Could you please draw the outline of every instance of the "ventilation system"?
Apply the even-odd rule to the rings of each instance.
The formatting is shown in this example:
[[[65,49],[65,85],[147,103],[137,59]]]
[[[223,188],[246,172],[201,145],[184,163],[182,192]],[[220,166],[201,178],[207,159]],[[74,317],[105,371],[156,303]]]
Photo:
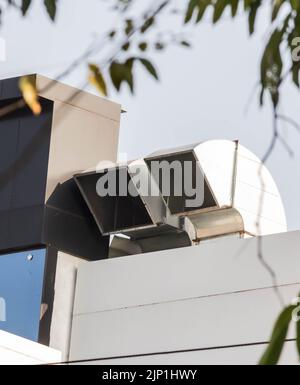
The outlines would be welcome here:
[[[235,141],[214,140],[187,147],[157,152],[140,160],[95,171],[75,175],[74,179],[99,228],[102,235],[113,235],[110,251],[111,256],[125,255],[188,246],[210,239],[231,235],[240,237],[262,235],[286,231],[286,222],[284,208],[276,184],[266,168],[255,155]]]

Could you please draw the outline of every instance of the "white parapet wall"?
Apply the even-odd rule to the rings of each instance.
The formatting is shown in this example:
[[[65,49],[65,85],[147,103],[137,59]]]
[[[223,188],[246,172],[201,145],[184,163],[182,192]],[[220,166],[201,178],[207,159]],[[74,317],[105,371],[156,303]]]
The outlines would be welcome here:
[[[59,363],[61,360],[61,353],[58,351],[42,345],[17,336],[0,330],[0,365],[31,365],[48,364]]]
[[[271,276],[258,257],[258,238],[242,239],[225,238],[205,243],[198,246],[80,264],[78,270],[69,359],[90,364],[256,364],[267,345],[274,322],[281,309],[280,302],[274,290]],[[261,247],[264,259],[272,268],[276,274],[280,292],[287,304],[297,297],[300,287],[300,231],[262,237]],[[299,364],[295,341],[287,342],[280,363],[291,364]],[[295,339],[294,327],[290,327],[288,339]]]

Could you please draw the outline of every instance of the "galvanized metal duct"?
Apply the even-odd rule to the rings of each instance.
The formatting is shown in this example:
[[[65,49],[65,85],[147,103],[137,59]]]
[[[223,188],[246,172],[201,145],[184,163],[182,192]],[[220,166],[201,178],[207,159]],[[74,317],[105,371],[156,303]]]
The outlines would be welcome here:
[[[225,235],[239,233],[241,234],[244,233],[244,227],[243,218],[237,210],[232,208],[227,208],[229,209],[224,209],[200,213],[201,214],[196,214],[186,217],[186,221],[190,224],[189,229],[193,228],[194,230],[193,239],[191,240],[198,242],[202,240]],[[188,232],[192,235],[191,231]]]

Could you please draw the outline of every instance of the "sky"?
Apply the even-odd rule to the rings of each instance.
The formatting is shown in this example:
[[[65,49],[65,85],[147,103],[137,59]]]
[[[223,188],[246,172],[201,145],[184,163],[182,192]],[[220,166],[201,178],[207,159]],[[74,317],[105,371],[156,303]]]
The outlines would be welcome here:
[[[122,115],[119,151],[127,154],[130,159],[141,157],[159,149],[184,145],[211,139],[239,139],[241,143],[260,157],[264,155],[272,136],[272,118],[270,105],[261,109],[258,104],[258,98],[255,94],[249,105],[249,99],[258,80],[260,58],[266,40],[270,15],[268,7],[265,7],[258,21],[255,36],[249,39],[246,19],[241,15],[234,21],[228,16],[218,26],[212,26],[207,16],[202,24],[188,29],[187,34],[193,45],[192,49],[173,47],[162,53],[150,54],[159,70],[160,82],[156,82],[141,69],[137,69],[136,91],[134,96],[130,95],[125,86],[119,95],[111,89],[110,98],[122,104],[127,113]],[[0,64],[2,78],[37,72],[50,77],[55,77],[85,50],[95,38],[99,37],[119,23],[118,18],[108,10],[107,1],[95,0],[61,0],[55,25],[49,22],[41,1],[36,1],[27,18],[23,19],[13,10],[6,12],[0,31],[0,37],[4,38],[6,43],[6,60]],[[286,210],[289,230],[300,229],[299,196],[300,136],[294,129],[285,124],[280,124],[280,131],[293,150],[294,156],[290,156],[284,147],[279,143],[268,162],[268,166],[280,190]],[[280,111],[300,122],[300,93],[293,85],[286,85],[283,90]],[[84,84],[87,74],[86,62],[62,81],[68,84],[79,87]],[[160,21],[163,28],[178,31],[182,30],[182,23],[161,17]],[[106,54],[105,49],[89,60],[101,63]],[[140,8],[151,3],[147,0],[139,0]]]

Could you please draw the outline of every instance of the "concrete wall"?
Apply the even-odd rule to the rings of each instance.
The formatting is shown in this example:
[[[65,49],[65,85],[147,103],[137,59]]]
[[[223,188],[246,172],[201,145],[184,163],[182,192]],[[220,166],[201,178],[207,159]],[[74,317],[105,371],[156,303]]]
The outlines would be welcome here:
[[[137,364],[256,364],[269,339],[272,327],[281,307],[273,288],[270,276],[257,257],[258,242],[256,237],[249,239],[220,239],[213,242],[204,243],[199,246],[82,264],[78,270],[71,339],[70,360],[96,360],[91,363],[116,364],[124,363]],[[272,267],[276,273],[281,294],[287,304],[298,294],[300,287],[300,231],[264,237],[262,243],[263,254],[265,259]],[[281,363],[298,363],[294,341],[286,344]],[[288,339],[295,338],[295,331],[291,328]]]

